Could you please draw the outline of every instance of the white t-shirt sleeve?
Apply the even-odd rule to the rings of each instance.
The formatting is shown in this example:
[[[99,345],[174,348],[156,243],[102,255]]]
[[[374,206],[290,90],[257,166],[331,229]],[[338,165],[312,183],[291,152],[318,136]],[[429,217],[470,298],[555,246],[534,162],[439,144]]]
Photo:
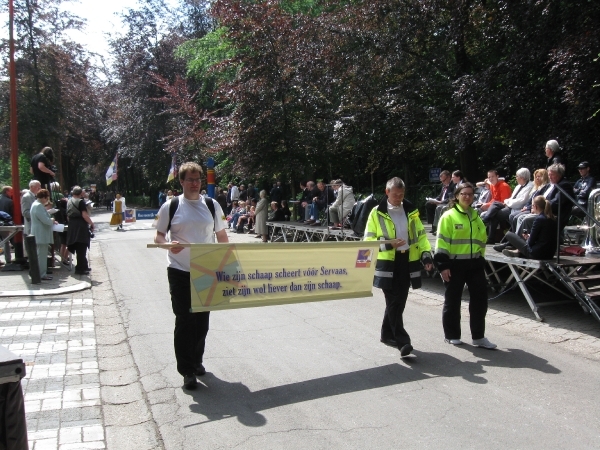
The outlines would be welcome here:
[[[217,232],[225,229],[226,218],[222,209],[220,205],[217,201],[207,198],[204,200],[207,202],[212,201],[214,205],[215,209],[214,226],[214,231]]]
[[[158,212],[157,217],[156,230],[160,232],[165,234],[167,233],[167,229],[169,222],[169,208],[172,200],[167,200],[161,207]]]

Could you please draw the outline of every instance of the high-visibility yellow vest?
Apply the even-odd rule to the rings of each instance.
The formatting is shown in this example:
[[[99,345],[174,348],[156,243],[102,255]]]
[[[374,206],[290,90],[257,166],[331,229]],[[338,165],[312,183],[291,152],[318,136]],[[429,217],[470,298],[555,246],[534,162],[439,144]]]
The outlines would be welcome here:
[[[475,259],[485,256],[487,237],[486,227],[475,209],[469,208],[466,212],[461,206],[457,204],[445,212],[441,217],[438,225],[435,255],[436,262],[443,263],[455,260]]]
[[[430,252],[431,246],[427,238],[425,230],[420,220],[418,211],[409,201],[403,200],[403,207],[407,215],[408,223],[409,267],[412,287],[416,289],[421,286],[421,270],[422,266],[421,259],[425,263],[430,262],[431,257]],[[384,199],[378,206],[372,209],[368,219],[364,239],[366,241],[396,239],[395,225],[387,210],[387,199]],[[397,251],[389,244],[380,244],[373,285],[378,288],[387,289],[392,289],[394,263]]]

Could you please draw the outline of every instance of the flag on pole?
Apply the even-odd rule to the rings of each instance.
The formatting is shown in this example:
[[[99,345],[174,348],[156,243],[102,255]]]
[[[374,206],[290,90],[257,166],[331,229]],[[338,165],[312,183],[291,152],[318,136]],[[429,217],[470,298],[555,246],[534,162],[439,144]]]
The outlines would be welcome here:
[[[176,156],[175,153],[173,153],[171,166],[169,171],[168,178],[167,182],[170,182],[176,178],[177,174],[176,160]]]
[[[117,180],[117,168],[118,152],[115,156],[108,169],[105,176],[107,186],[111,184],[113,180]]]

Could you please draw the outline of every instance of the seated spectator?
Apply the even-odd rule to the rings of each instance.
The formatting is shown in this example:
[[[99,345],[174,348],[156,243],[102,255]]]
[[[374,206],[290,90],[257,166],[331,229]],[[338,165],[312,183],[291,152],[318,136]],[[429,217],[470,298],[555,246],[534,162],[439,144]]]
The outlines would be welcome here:
[[[440,194],[434,198],[428,198],[426,204],[426,210],[427,222],[433,225],[434,223],[435,214],[437,207],[447,205],[456,187],[456,186],[452,181],[451,173],[447,170],[443,170],[440,174],[439,178],[442,183]],[[432,233],[436,234],[436,229],[434,225],[432,228]]]
[[[239,216],[237,223],[236,228],[235,227],[237,233],[244,233],[244,226],[248,225],[249,232],[251,227],[251,221],[253,221],[255,213],[255,208],[256,202],[253,198],[252,202],[255,206],[246,207],[246,213]]]
[[[233,229],[236,230],[237,228],[239,218],[247,213],[246,205],[246,201],[239,201],[238,207],[234,213],[233,211],[231,223]]]
[[[281,200],[281,208],[280,208],[282,211],[286,221],[290,221],[291,217],[291,213],[287,200]]]
[[[490,207],[486,213],[482,214],[482,218],[488,229],[488,237],[495,234],[498,226],[505,223],[510,226],[509,220],[511,215],[513,216],[520,212],[521,208],[526,204],[530,197],[531,190],[533,189],[533,182],[530,181],[530,171],[526,168],[520,168],[516,173],[517,186],[510,197],[501,202],[494,202]]]
[[[314,198],[320,196],[320,191],[313,181],[309,181],[306,184],[306,188],[303,190],[303,194],[300,203],[300,207],[303,212],[304,213],[300,215],[301,219],[299,221],[300,223],[311,220],[311,206]]]
[[[580,178],[573,187],[573,191],[576,197],[578,205],[586,211],[588,208],[588,199],[591,192],[596,186],[596,181],[590,174],[590,166],[587,161],[583,161],[578,165],[578,169],[580,176]],[[578,217],[586,217],[583,211],[575,205],[572,209],[572,214]]]
[[[228,225],[228,228],[231,228],[231,222],[233,218],[233,215],[236,211],[239,206],[238,201],[234,201],[229,206],[231,210],[229,214],[226,217],[226,221]]]
[[[487,180],[476,183],[476,186],[481,190],[477,199],[471,206],[476,209],[480,216],[481,214],[481,207],[489,201],[491,197],[491,193],[490,186],[487,182]]]
[[[536,216],[531,229],[531,233],[520,236],[512,232],[508,232],[506,236],[507,241],[517,250],[512,250],[507,248],[502,251],[504,255],[511,257],[523,257],[531,259],[552,259],[555,254],[557,246],[557,230],[556,221],[552,211],[552,205],[550,201],[541,196],[536,196],[533,201],[532,206],[532,213]]]
[[[310,219],[305,222],[306,224],[311,225],[320,225],[319,216],[320,211],[326,210],[327,206],[334,202],[335,199],[333,190],[322,181],[319,181],[317,184],[319,194],[313,198],[310,207]]]
[[[534,177],[532,191],[528,200],[521,210],[515,214],[510,216],[509,219],[511,223],[511,231],[512,231],[520,236],[520,225],[527,216],[531,214],[532,202],[535,197],[539,195],[544,195],[550,186],[548,175],[546,169],[539,169],[534,172]],[[503,250],[501,249],[497,251]]]
[[[285,221],[285,215],[278,202],[272,200],[271,205],[271,210],[268,215],[268,220],[271,221]]]
[[[486,181],[490,188],[491,194],[490,198],[487,202],[482,204],[480,210],[482,219],[486,225],[489,221],[497,212],[497,210],[504,207],[504,201],[511,196],[511,188],[505,181],[500,179],[496,170],[492,169],[487,172],[488,177]],[[487,244],[495,244],[495,233],[489,233]],[[488,214],[488,212],[493,204],[494,206]]]
[[[571,214],[572,208],[571,202],[556,186],[560,186],[569,196],[574,197],[572,185],[564,177],[565,166],[561,164],[553,164],[548,169],[548,175],[550,182],[550,187],[544,192],[543,196],[551,203],[553,215],[557,218],[559,231],[561,233],[566,225]],[[536,217],[532,213],[522,221],[521,230],[530,230]],[[557,213],[560,207],[560,215]]]
[[[352,209],[355,203],[356,203],[352,187],[344,184],[342,180],[339,179],[332,182],[332,188],[337,194],[336,198],[332,205],[328,208],[329,214],[329,219],[333,224],[333,229],[341,229],[343,226],[343,222]]]

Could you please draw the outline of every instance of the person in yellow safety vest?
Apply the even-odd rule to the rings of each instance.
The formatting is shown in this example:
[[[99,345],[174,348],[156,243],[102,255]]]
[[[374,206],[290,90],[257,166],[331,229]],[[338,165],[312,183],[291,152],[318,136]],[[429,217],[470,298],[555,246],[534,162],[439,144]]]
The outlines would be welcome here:
[[[427,271],[432,270],[433,264],[430,244],[427,239],[426,233],[419,217],[419,213],[412,203],[404,199],[405,191],[405,184],[400,178],[394,177],[387,182],[385,192],[387,197],[371,211],[368,219],[364,241],[384,240],[392,242],[380,245],[376,266],[373,286],[383,289],[386,305],[381,331],[381,343],[399,348],[401,357],[407,357],[413,350],[410,337],[404,328],[403,315],[410,285],[415,289],[421,288],[421,269],[423,265]]]
[[[450,203],[450,209],[443,214],[438,225],[435,255],[434,260],[446,287],[442,318],[446,344],[462,345],[460,323],[461,301],[465,282],[469,288],[470,300],[469,304],[470,324],[473,345],[489,349],[497,348],[485,336],[485,318],[488,306],[487,287],[485,272],[485,255],[487,236],[486,227],[476,211],[472,206],[475,191],[472,183],[462,183],[455,189],[455,197]]]

